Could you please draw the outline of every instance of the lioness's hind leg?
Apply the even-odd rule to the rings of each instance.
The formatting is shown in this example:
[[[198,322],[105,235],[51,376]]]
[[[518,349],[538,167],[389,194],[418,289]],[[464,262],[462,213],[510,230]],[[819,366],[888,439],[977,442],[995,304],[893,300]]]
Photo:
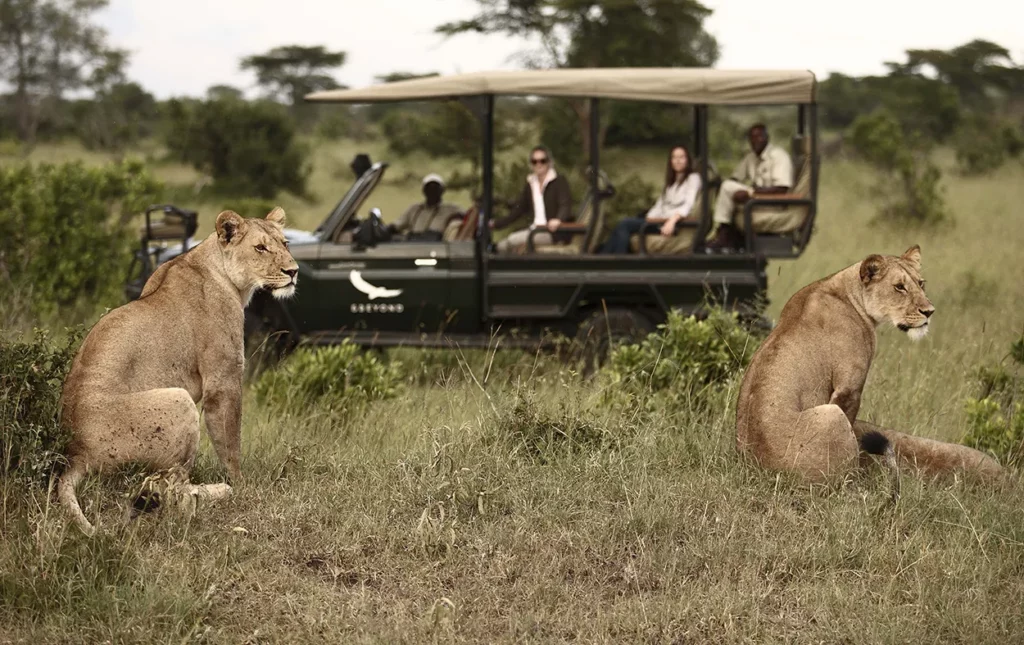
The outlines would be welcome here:
[[[186,390],[179,388],[162,388],[132,394],[107,397],[97,396],[86,398],[70,411],[73,427],[73,438],[68,467],[58,483],[58,498],[85,533],[92,534],[94,528],[85,518],[76,497],[76,487],[86,474],[133,462],[142,463],[157,470],[180,466],[190,470],[198,451],[200,435],[199,412]]]
[[[784,468],[796,471],[812,481],[822,481],[849,471],[858,461],[858,444],[846,415],[838,405],[826,404],[805,410],[798,414],[788,431],[783,432],[783,442],[779,447],[781,464]]]

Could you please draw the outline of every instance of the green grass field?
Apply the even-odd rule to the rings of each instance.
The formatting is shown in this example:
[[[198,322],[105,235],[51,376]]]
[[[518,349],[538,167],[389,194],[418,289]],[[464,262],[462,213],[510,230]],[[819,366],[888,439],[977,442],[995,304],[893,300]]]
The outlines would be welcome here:
[[[43,493],[29,495],[0,481],[0,643],[556,642],[735,643],[1024,643],[1024,515],[1019,484],[1000,492],[962,482],[929,482],[907,475],[899,503],[890,505],[884,476],[874,470],[834,488],[811,487],[749,467],[733,450],[735,389],[709,409],[619,410],[597,404],[604,382],[585,383],[565,369],[523,355],[512,378],[501,372],[470,379],[456,366],[451,381],[407,386],[399,397],[350,414],[311,405],[298,414],[260,406],[250,394],[243,405],[244,484],[229,501],[200,509],[189,523],[166,513],[122,519],[130,489],[124,478],[93,479],[79,490],[85,513],[103,526],[93,540],[78,535]],[[798,288],[875,252],[893,254],[920,243],[929,293],[937,310],[929,337],[915,345],[893,329],[882,329],[860,416],[911,433],[957,441],[967,428],[963,400],[972,393],[971,371],[980,363],[1000,360],[1023,329],[1024,167],[1014,161],[986,178],[959,178],[944,159],[946,196],[957,221],[951,229],[927,232],[894,231],[871,226],[878,178],[858,164],[840,160],[823,163],[819,224],[806,254],[798,260],[773,262],[769,269],[771,317]],[[294,226],[313,228],[350,183],[349,161],[358,148],[343,143],[317,148],[312,186],[317,203],[282,200]],[[424,159],[395,159],[372,204],[393,215],[417,198],[420,175],[451,168]],[[533,416],[591,429],[606,441],[553,443],[539,455],[523,452],[516,433],[538,425]],[[222,473],[205,438],[194,481],[219,481]],[[656,182],[664,162],[658,152],[631,159],[631,167]],[[184,167],[159,166],[156,175],[178,184],[194,180]],[[203,228],[207,232],[218,205],[197,203]],[[76,153],[65,148],[37,150],[37,158],[62,158]],[[405,352],[405,361],[429,360],[432,355]],[[386,156],[379,146],[362,146],[377,160]]]

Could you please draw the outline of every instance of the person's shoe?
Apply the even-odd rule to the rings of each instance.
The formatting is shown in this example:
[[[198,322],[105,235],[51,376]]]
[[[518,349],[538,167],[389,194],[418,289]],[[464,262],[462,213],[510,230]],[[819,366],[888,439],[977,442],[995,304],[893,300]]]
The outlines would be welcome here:
[[[720,224],[716,232],[715,237],[708,241],[704,247],[705,253],[728,253],[734,251],[738,244],[739,235],[732,225],[726,224]]]

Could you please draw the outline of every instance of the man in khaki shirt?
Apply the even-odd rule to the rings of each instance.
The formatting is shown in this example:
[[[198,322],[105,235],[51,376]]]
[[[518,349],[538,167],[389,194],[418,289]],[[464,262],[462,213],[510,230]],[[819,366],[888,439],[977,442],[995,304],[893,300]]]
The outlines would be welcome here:
[[[445,189],[445,184],[443,178],[434,172],[424,177],[422,181],[422,190],[426,201],[411,205],[397,221],[388,226],[392,233],[404,234],[408,237],[428,233],[440,240],[449,220],[453,215],[462,215],[462,209],[452,204],[442,203],[442,196]]]
[[[743,205],[752,197],[786,193],[793,185],[793,165],[789,154],[782,148],[770,143],[766,126],[758,122],[749,129],[748,134],[751,150],[741,161],[729,179],[723,181],[719,190],[712,219],[718,226],[715,237],[707,243],[706,248],[712,251],[736,249],[743,245],[742,228]],[[766,206],[756,206],[752,212],[752,222],[754,229],[760,232],[780,232],[794,228],[793,218],[798,211],[782,206]]]

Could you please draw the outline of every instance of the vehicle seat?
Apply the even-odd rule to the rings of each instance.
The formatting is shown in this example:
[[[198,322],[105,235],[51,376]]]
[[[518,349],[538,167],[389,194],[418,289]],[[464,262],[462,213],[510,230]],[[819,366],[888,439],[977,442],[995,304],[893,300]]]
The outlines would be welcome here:
[[[141,224],[139,230],[140,235],[146,236],[149,241],[161,240],[180,240],[184,238],[190,238],[195,232],[197,227],[194,219],[188,220],[174,213],[165,213],[162,219],[158,221],[151,221],[148,230],[146,223]]]
[[[593,252],[597,235],[591,234],[589,230],[594,211],[594,203],[592,190],[588,189],[578,210],[575,221],[566,225],[566,229],[584,229],[575,233],[567,243],[558,243],[551,245],[536,247],[533,252],[544,255],[576,255],[582,253],[585,247],[588,253]],[[599,231],[604,218],[602,213],[594,227]],[[591,240],[588,244],[588,236]]]
[[[710,192],[702,188],[698,193],[691,211],[691,217],[696,216],[698,219],[684,221],[677,225],[676,234],[667,237],[659,233],[655,234],[646,234],[644,242],[648,255],[671,255],[684,254],[690,252],[699,227],[699,218],[702,213],[704,197]],[[630,237],[630,253],[643,253],[640,244],[640,234],[635,234]]]
[[[477,206],[473,205],[461,216],[456,215],[451,217],[446,226],[442,237],[443,241],[466,241],[473,240],[475,236],[479,214],[479,210]]]
[[[811,208],[806,204],[790,204],[782,209],[778,207],[774,209],[781,217],[792,218],[792,223],[784,229],[767,232],[755,231],[753,238],[755,251],[771,257],[792,257],[796,255],[795,247],[800,247],[809,237],[808,227],[813,225],[812,218],[807,218]],[[794,171],[793,189],[785,195],[790,198],[807,199],[811,197],[811,139],[809,135],[796,134],[792,140],[792,152]],[[745,217],[739,217],[737,221],[737,228],[741,231],[746,230]],[[757,204],[754,209],[761,208]]]

